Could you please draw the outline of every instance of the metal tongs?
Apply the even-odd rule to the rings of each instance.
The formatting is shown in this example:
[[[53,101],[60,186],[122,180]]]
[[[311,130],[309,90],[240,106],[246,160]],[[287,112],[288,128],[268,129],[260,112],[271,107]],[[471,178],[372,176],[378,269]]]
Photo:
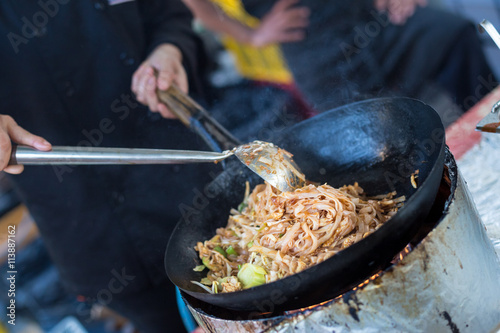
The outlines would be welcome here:
[[[243,145],[215,120],[198,104],[173,84],[167,91],[157,91],[158,96],[181,121],[203,138],[214,152],[177,150],[142,149],[126,148],[76,147],[68,147],[54,146],[51,151],[45,152],[22,146],[14,146],[9,164],[40,165],[95,165],[118,164],[176,164],[210,162],[218,162],[234,155],[246,166],[270,184],[281,191],[290,191],[305,185],[305,177],[293,161],[290,153],[270,143],[260,141],[256,141]]]
[[[491,112],[476,125],[476,130],[485,132],[494,133],[500,133],[500,100],[492,108]],[[484,20],[479,24],[478,28],[481,33],[487,32],[500,50],[500,34],[492,24],[488,20]]]

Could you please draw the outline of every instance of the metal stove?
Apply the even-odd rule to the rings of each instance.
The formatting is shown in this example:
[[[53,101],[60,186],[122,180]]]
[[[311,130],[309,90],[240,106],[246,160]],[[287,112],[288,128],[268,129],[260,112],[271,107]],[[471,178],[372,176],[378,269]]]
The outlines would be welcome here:
[[[260,312],[245,313],[232,311],[215,307],[183,294],[183,298],[198,324],[207,332],[409,332],[497,332],[500,328],[500,263],[472,200],[463,177],[459,173],[453,156],[447,151],[446,166],[438,196],[430,214],[417,236],[402,253],[387,268],[371,277],[357,287],[333,299],[301,309],[296,309],[275,313],[272,306]]]

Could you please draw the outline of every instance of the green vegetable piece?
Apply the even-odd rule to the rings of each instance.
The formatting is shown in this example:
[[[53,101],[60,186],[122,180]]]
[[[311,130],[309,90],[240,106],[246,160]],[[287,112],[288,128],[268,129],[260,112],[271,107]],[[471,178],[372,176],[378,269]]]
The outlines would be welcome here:
[[[214,250],[221,254],[222,255],[226,258],[227,258],[227,254],[225,250],[220,246],[216,246],[215,248],[214,246]]]
[[[226,249],[226,253],[229,255],[233,255],[238,256],[238,254],[231,245]]]
[[[210,279],[206,278],[202,278],[200,282],[205,285],[210,286],[212,286],[212,281]]]
[[[194,271],[199,272],[203,271],[206,267],[205,265],[200,265],[196,266],[193,270]]]
[[[246,202],[242,202],[238,207],[238,211],[241,213],[248,205]]]
[[[250,288],[264,284],[266,281],[266,277],[267,273],[265,269],[259,266],[252,264],[247,263],[242,266],[237,275],[238,278],[244,289]]]
[[[248,243],[247,246],[249,248],[251,248],[253,245],[253,241],[252,241]]]
[[[208,269],[213,270],[216,268],[210,264],[209,258],[205,257],[203,257],[202,260],[203,265],[207,267]]]

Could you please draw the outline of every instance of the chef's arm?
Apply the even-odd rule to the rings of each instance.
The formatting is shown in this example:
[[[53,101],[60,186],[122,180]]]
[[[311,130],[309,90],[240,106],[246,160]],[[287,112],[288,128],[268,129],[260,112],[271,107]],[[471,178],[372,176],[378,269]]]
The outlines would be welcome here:
[[[209,0],[183,0],[186,5],[191,9],[197,19],[199,19],[205,26],[211,30],[231,37],[242,43],[249,44],[256,47],[260,47],[275,43],[281,43],[292,42],[301,40],[305,37],[304,30],[308,26],[309,9],[306,7],[297,7],[298,0],[280,0],[276,2],[272,8],[262,19],[259,25],[255,27],[250,27],[228,16],[216,5]]]
[[[13,118],[7,115],[0,115],[0,170],[13,174],[20,174],[23,170],[23,165],[7,165],[10,159],[12,147],[11,142],[32,147],[33,148],[43,151],[49,151],[52,147],[48,141],[25,130],[16,123]]]

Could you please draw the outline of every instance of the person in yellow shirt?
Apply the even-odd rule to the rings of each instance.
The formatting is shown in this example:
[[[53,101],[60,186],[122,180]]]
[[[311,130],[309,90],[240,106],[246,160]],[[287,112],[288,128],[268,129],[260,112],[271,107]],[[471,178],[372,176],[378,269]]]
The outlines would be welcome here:
[[[280,84],[289,84],[293,82],[293,78],[284,60],[278,42],[291,42],[300,40],[305,37],[302,30],[307,24],[308,9],[302,8],[291,8],[298,0],[283,0],[278,2],[269,17],[261,21],[247,13],[241,0],[183,0],[197,17],[208,29],[222,34],[222,42],[227,50],[235,56],[236,66],[241,75],[246,78],[252,80],[272,82]]]
[[[284,59],[279,43],[299,41],[305,37],[303,29],[307,26],[309,11],[306,7],[294,7],[299,0],[281,0],[277,2],[269,14],[264,19],[260,20],[248,13],[245,9],[242,0],[183,0],[204,26],[210,30],[221,34],[221,41],[226,50],[234,56],[235,66],[241,76],[246,79],[262,85],[271,85],[287,91],[306,118],[314,114],[310,107],[306,104],[296,87],[293,76]]]

